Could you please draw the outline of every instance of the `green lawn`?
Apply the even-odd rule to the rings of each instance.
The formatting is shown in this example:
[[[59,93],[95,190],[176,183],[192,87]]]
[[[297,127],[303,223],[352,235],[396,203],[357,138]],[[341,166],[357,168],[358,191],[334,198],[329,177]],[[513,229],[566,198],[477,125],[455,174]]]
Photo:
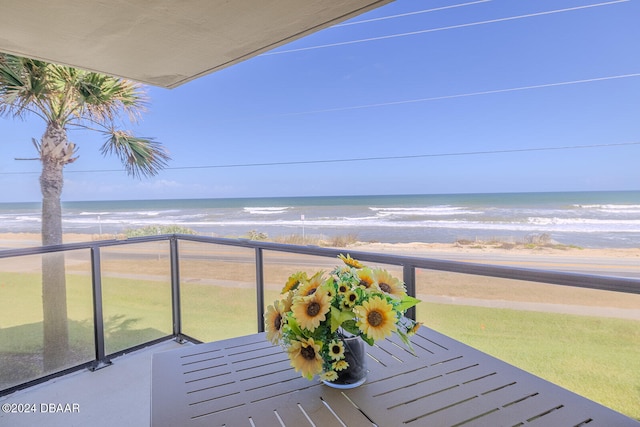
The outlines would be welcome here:
[[[452,305],[421,303],[418,308],[418,317],[425,325],[632,417],[640,419],[640,323],[636,321]],[[169,282],[106,278],[103,282],[104,306],[107,352],[112,352],[172,333]],[[31,355],[42,352],[42,316],[40,278],[36,275],[0,273],[0,360],[5,360],[0,369],[0,385],[13,381],[1,377],[21,372],[25,381],[38,374],[38,370],[27,365],[35,360]],[[256,332],[255,293],[253,289],[185,283],[182,287],[183,332],[204,341],[209,341]],[[80,358],[91,360],[93,349],[91,290],[89,278],[81,275],[68,275],[68,308],[72,346]],[[265,298],[267,305],[276,297],[275,292],[268,292]],[[16,354],[25,356],[16,360]]]

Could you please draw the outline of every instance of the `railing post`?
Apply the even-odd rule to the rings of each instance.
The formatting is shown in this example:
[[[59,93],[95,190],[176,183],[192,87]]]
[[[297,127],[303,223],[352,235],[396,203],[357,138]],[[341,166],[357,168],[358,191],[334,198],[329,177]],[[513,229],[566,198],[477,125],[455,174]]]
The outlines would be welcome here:
[[[415,267],[412,265],[403,264],[403,280],[406,286],[407,294],[413,297],[416,297],[416,276]],[[411,306],[406,312],[406,317],[416,321],[416,308]]]
[[[257,318],[258,332],[264,332],[264,281],[263,258],[263,249],[258,247],[255,248],[256,268],[256,278]]]
[[[105,367],[111,365],[111,361],[106,358],[105,351],[104,325],[102,292],[101,277],[101,266],[100,249],[97,245],[91,248],[92,287],[94,328],[94,337],[95,359],[90,369],[94,371]]]
[[[181,313],[180,288],[179,261],[178,240],[176,236],[172,236],[169,241],[170,245],[171,282],[172,306],[172,312],[173,334],[174,337],[177,342],[183,342],[182,334]]]

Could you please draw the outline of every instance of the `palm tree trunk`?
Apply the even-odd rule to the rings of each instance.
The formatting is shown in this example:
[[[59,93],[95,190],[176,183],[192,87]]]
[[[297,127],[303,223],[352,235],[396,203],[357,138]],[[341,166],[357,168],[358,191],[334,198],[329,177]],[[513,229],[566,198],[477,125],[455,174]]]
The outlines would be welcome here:
[[[42,276],[44,369],[46,373],[68,366],[69,340],[67,313],[65,264],[63,252],[42,255]],[[63,148],[68,144],[65,129],[53,123],[49,123],[42,139],[41,150],[42,172],[40,179],[42,198],[42,245],[62,244],[62,225],[61,194],[63,186],[63,173],[64,163],[56,153],[64,152]]]

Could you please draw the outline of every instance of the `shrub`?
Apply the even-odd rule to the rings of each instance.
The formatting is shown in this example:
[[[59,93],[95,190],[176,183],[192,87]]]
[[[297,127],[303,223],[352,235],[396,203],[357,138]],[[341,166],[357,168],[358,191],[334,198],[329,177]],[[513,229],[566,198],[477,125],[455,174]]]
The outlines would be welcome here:
[[[155,235],[170,234],[188,234],[193,235],[198,234],[193,230],[183,226],[175,225],[164,225],[160,226],[147,226],[142,228],[132,229],[126,229],[122,232],[127,238],[149,236]]]
[[[346,235],[340,235],[332,237],[328,241],[324,243],[324,246],[337,247],[343,248],[348,246],[357,242],[357,236],[354,234],[350,234]]]
[[[268,235],[266,233],[255,231],[257,230],[250,230],[245,237],[249,239],[250,240],[263,241],[268,239]]]

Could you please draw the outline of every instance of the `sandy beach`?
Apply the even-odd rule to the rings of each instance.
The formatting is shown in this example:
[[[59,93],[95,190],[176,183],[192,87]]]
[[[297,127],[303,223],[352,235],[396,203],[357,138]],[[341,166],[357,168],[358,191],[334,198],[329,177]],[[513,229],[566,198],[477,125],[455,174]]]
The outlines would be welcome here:
[[[629,277],[640,277],[640,248],[581,248],[569,246],[553,247],[539,246],[535,247],[517,246],[509,248],[500,247],[500,245],[481,242],[462,244],[455,242],[449,243],[425,243],[419,242],[405,243],[356,242],[345,247],[345,252],[354,251],[370,252],[469,262],[555,270],[604,275],[621,275]],[[0,250],[41,246],[41,238],[39,233],[0,233]],[[63,235],[63,243],[91,242],[99,240],[124,239],[121,235],[67,233]]]

